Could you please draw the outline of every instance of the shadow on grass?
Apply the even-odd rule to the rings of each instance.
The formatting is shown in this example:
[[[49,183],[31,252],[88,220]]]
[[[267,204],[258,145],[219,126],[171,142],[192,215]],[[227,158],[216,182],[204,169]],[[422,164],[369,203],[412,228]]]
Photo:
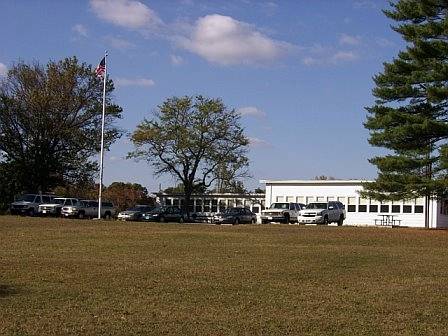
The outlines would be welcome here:
[[[0,284],[0,298],[4,298],[10,296],[15,295],[19,293],[18,289],[12,286],[8,285],[4,285]]]

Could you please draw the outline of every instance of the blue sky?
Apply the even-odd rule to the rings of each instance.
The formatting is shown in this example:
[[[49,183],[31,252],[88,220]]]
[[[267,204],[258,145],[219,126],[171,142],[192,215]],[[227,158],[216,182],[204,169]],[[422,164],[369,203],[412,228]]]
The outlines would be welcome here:
[[[328,175],[338,178],[375,178],[376,170],[367,160],[381,151],[368,145],[368,134],[362,124],[366,116],[364,107],[372,104],[372,76],[382,70],[382,63],[391,60],[404,45],[398,34],[391,30],[391,23],[380,10],[388,7],[388,0],[318,0],[262,1],[240,0],[217,1],[181,0],[163,1],[129,0],[51,1],[3,0],[0,4],[1,49],[0,54],[0,77],[17,60],[45,62],[75,55],[81,60],[96,66],[107,48],[109,52],[109,74],[116,83],[115,100],[124,110],[119,126],[129,132],[169,96],[198,94],[222,98],[227,105],[240,111],[247,135],[251,140],[250,153],[252,178],[244,182],[250,190],[259,186],[258,179],[310,179],[317,175]],[[141,183],[153,191],[174,184],[169,177],[154,178],[150,165],[125,159],[127,152],[133,148],[125,135],[107,152],[105,162],[105,184],[115,181],[129,181]]]

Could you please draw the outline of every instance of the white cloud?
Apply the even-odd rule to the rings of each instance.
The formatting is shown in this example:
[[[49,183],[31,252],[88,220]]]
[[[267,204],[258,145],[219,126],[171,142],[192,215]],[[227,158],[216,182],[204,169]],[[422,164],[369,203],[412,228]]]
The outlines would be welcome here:
[[[251,116],[259,118],[263,118],[266,117],[266,113],[263,111],[257,108],[252,106],[247,106],[249,107],[242,107],[237,109],[237,112],[242,116]]]
[[[117,86],[137,86],[150,87],[155,85],[155,83],[152,79],[142,78],[133,78],[135,79],[127,78],[117,78],[116,77],[115,82]]]
[[[320,45],[315,45],[305,50],[305,54],[302,59],[302,63],[307,66],[322,65],[337,65],[341,63],[350,62],[357,60],[360,57],[353,51],[336,50],[330,47],[324,47]]]
[[[249,137],[249,145],[252,147],[261,148],[259,147],[264,148],[271,147],[272,145],[266,141],[262,139],[254,137]]]
[[[7,74],[8,69],[7,68],[5,64],[1,63],[0,64],[0,76],[6,76]]]
[[[134,47],[136,46],[132,43],[128,41],[117,37],[109,36],[105,38],[106,42],[112,47],[119,50],[124,50],[129,49]]]
[[[374,1],[370,0],[355,0],[353,4],[353,7],[357,9],[366,9],[364,8],[370,9],[374,9],[378,8],[377,4]]]
[[[177,55],[171,54],[170,57],[171,63],[175,65],[180,65],[184,63],[184,61],[182,57]]]
[[[91,0],[90,3],[92,9],[99,18],[112,23],[116,25],[132,29],[139,29],[153,27],[160,25],[162,21],[154,11],[140,1],[130,0]]]
[[[188,50],[204,58],[209,62],[216,63],[223,65],[261,63],[272,61],[280,57],[291,49],[293,46],[285,42],[274,40],[263,34],[253,26],[244,22],[238,21],[228,16],[215,14],[202,17],[197,20],[190,35],[178,40],[179,46]]]
[[[356,60],[358,57],[354,52],[350,51],[338,51],[331,57],[331,61],[334,63],[339,63],[340,61],[344,61],[343,62]]]
[[[80,24],[76,24],[76,25],[72,27],[72,31],[73,31],[79,36],[83,37],[87,37],[88,35],[88,31],[86,27],[84,25]]]
[[[395,43],[385,38],[376,38],[375,41],[380,47],[390,47],[395,45]]]
[[[361,39],[359,36],[352,36],[344,33],[340,35],[339,42],[342,45],[357,45],[360,43]]]

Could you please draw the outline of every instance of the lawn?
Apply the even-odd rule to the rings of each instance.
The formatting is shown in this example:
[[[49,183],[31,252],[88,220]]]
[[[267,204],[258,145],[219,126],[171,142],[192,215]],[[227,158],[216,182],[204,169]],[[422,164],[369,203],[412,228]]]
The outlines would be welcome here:
[[[308,227],[293,225],[250,225],[228,226],[133,223],[9,217],[0,216],[0,335],[448,335],[448,231],[433,230],[338,227]]]

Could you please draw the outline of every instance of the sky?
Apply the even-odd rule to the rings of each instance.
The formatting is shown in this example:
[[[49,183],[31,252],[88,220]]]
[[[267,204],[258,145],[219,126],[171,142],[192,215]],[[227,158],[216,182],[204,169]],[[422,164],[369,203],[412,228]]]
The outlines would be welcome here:
[[[145,117],[150,118],[153,111],[168,97],[199,94],[222,99],[227,106],[241,113],[241,121],[250,140],[250,169],[252,177],[244,181],[249,190],[262,186],[259,179],[312,179],[316,176],[325,175],[341,179],[371,179],[376,177],[376,169],[367,160],[383,151],[368,144],[369,133],[363,126],[366,116],[365,107],[374,104],[372,76],[382,71],[384,62],[390,61],[405,45],[398,34],[391,29],[392,22],[381,12],[389,6],[387,0],[290,0],[276,1],[234,0],[220,1],[174,0],[167,1],[127,0],[54,1],[2,0],[0,4],[0,77],[17,61],[45,63],[74,55],[83,62],[96,66],[108,49],[108,73],[115,83],[114,101],[123,108],[123,118],[116,123],[127,133],[105,154],[104,183],[108,185],[114,181],[138,182],[153,192],[176,184],[169,176],[155,177],[151,168],[145,161],[128,160],[125,155],[134,148],[128,136]]]

